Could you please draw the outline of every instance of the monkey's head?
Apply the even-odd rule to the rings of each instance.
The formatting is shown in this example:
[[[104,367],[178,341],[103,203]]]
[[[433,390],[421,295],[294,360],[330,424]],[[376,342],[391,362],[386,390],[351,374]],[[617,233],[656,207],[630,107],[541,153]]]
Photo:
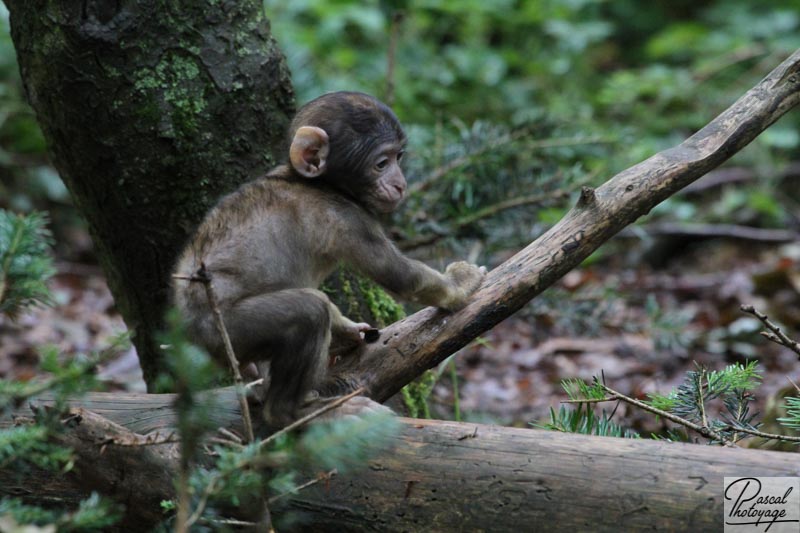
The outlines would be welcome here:
[[[406,188],[406,181],[400,166],[406,142],[406,137],[396,116],[386,105],[366,94],[354,92],[337,92],[321,96],[304,105],[298,112],[289,128],[290,148],[290,166],[298,176],[323,180],[344,192],[372,212],[387,213],[395,210],[403,199]]]

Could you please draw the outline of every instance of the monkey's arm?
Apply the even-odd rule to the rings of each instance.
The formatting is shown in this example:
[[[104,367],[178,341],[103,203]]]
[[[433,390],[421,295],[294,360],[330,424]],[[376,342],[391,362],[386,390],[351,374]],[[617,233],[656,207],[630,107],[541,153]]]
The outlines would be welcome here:
[[[453,311],[465,306],[468,298],[479,286],[486,272],[485,268],[464,262],[451,263],[443,274],[418,261],[404,256],[384,234],[380,229],[373,226],[357,240],[351,239],[344,259],[361,272],[374,280],[391,292],[406,300],[434,306]]]

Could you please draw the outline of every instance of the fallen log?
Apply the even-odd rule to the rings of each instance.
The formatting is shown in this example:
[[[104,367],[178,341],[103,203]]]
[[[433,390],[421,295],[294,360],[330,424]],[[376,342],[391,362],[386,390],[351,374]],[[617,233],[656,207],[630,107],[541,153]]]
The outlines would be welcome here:
[[[316,531],[368,530],[385,531],[532,531],[543,530],[576,531],[720,531],[723,523],[723,478],[727,476],[800,476],[800,461],[792,454],[658,441],[585,436],[547,431],[450,422],[403,419],[403,431],[392,450],[383,452],[370,462],[367,469],[333,479],[327,486],[314,486],[298,494],[291,502],[291,508],[303,511]]]
[[[727,476],[800,476],[800,463],[796,455],[778,452],[632,439],[592,437],[548,431],[428,420],[402,419],[402,430],[385,449],[378,450],[363,468],[335,476],[330,481],[305,489],[290,499],[285,509],[296,511],[315,531],[514,530],[659,530],[696,531],[721,529],[723,512],[722,479]],[[75,449],[79,459],[75,471],[65,475],[18,476],[13,472],[0,469],[0,495],[24,494],[35,500],[73,502],[95,489],[130,506],[122,529],[146,530],[162,519],[155,501],[173,498],[178,461],[174,439],[174,395],[94,393],[81,400],[63,440]],[[233,389],[214,391],[225,408],[209,413],[222,428],[242,426]],[[32,404],[42,409],[50,402],[36,399]],[[11,419],[2,419],[0,427],[7,426]],[[161,439],[164,444],[153,444],[152,439]],[[277,519],[283,510],[273,509]]]

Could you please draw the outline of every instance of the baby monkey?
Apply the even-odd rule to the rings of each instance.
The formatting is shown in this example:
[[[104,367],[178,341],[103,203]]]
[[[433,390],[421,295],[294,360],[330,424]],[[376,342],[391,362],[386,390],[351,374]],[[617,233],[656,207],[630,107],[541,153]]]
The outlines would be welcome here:
[[[300,108],[289,129],[289,162],[224,197],[207,215],[178,260],[175,274],[192,275],[203,263],[213,282],[220,310],[237,357],[242,364],[254,363],[263,377],[269,370],[269,383],[265,380],[265,416],[270,424],[282,425],[296,418],[308,394],[325,384],[330,343],[349,344],[361,342],[370,325],[349,320],[318,287],[340,262],[349,265],[403,299],[452,311],[462,308],[485,276],[485,268],[462,262],[451,263],[443,274],[401,254],[383,231],[374,215],[393,212],[404,198],[407,184],[400,165],[407,139],[396,116],[387,106],[369,95],[353,92],[340,92],[323,95]],[[186,322],[190,338],[210,352],[220,363],[226,361],[223,344],[216,329],[203,286],[178,279],[173,286],[174,301]]]

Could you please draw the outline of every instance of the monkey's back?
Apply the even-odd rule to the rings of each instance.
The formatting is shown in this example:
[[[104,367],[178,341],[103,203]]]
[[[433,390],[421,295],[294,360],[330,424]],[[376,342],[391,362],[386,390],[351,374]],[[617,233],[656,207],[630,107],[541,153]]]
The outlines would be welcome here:
[[[223,198],[208,213],[178,260],[175,273],[184,276],[193,275],[203,263],[211,277],[223,308],[250,294],[304,287],[316,288],[340,259],[335,253],[335,239],[342,236],[342,212],[357,207],[322,187],[316,187],[299,180],[283,178],[282,166],[269,175],[250,182]],[[173,297],[176,305],[191,322],[195,310],[207,313],[204,290],[200,284],[177,279],[173,285]]]

